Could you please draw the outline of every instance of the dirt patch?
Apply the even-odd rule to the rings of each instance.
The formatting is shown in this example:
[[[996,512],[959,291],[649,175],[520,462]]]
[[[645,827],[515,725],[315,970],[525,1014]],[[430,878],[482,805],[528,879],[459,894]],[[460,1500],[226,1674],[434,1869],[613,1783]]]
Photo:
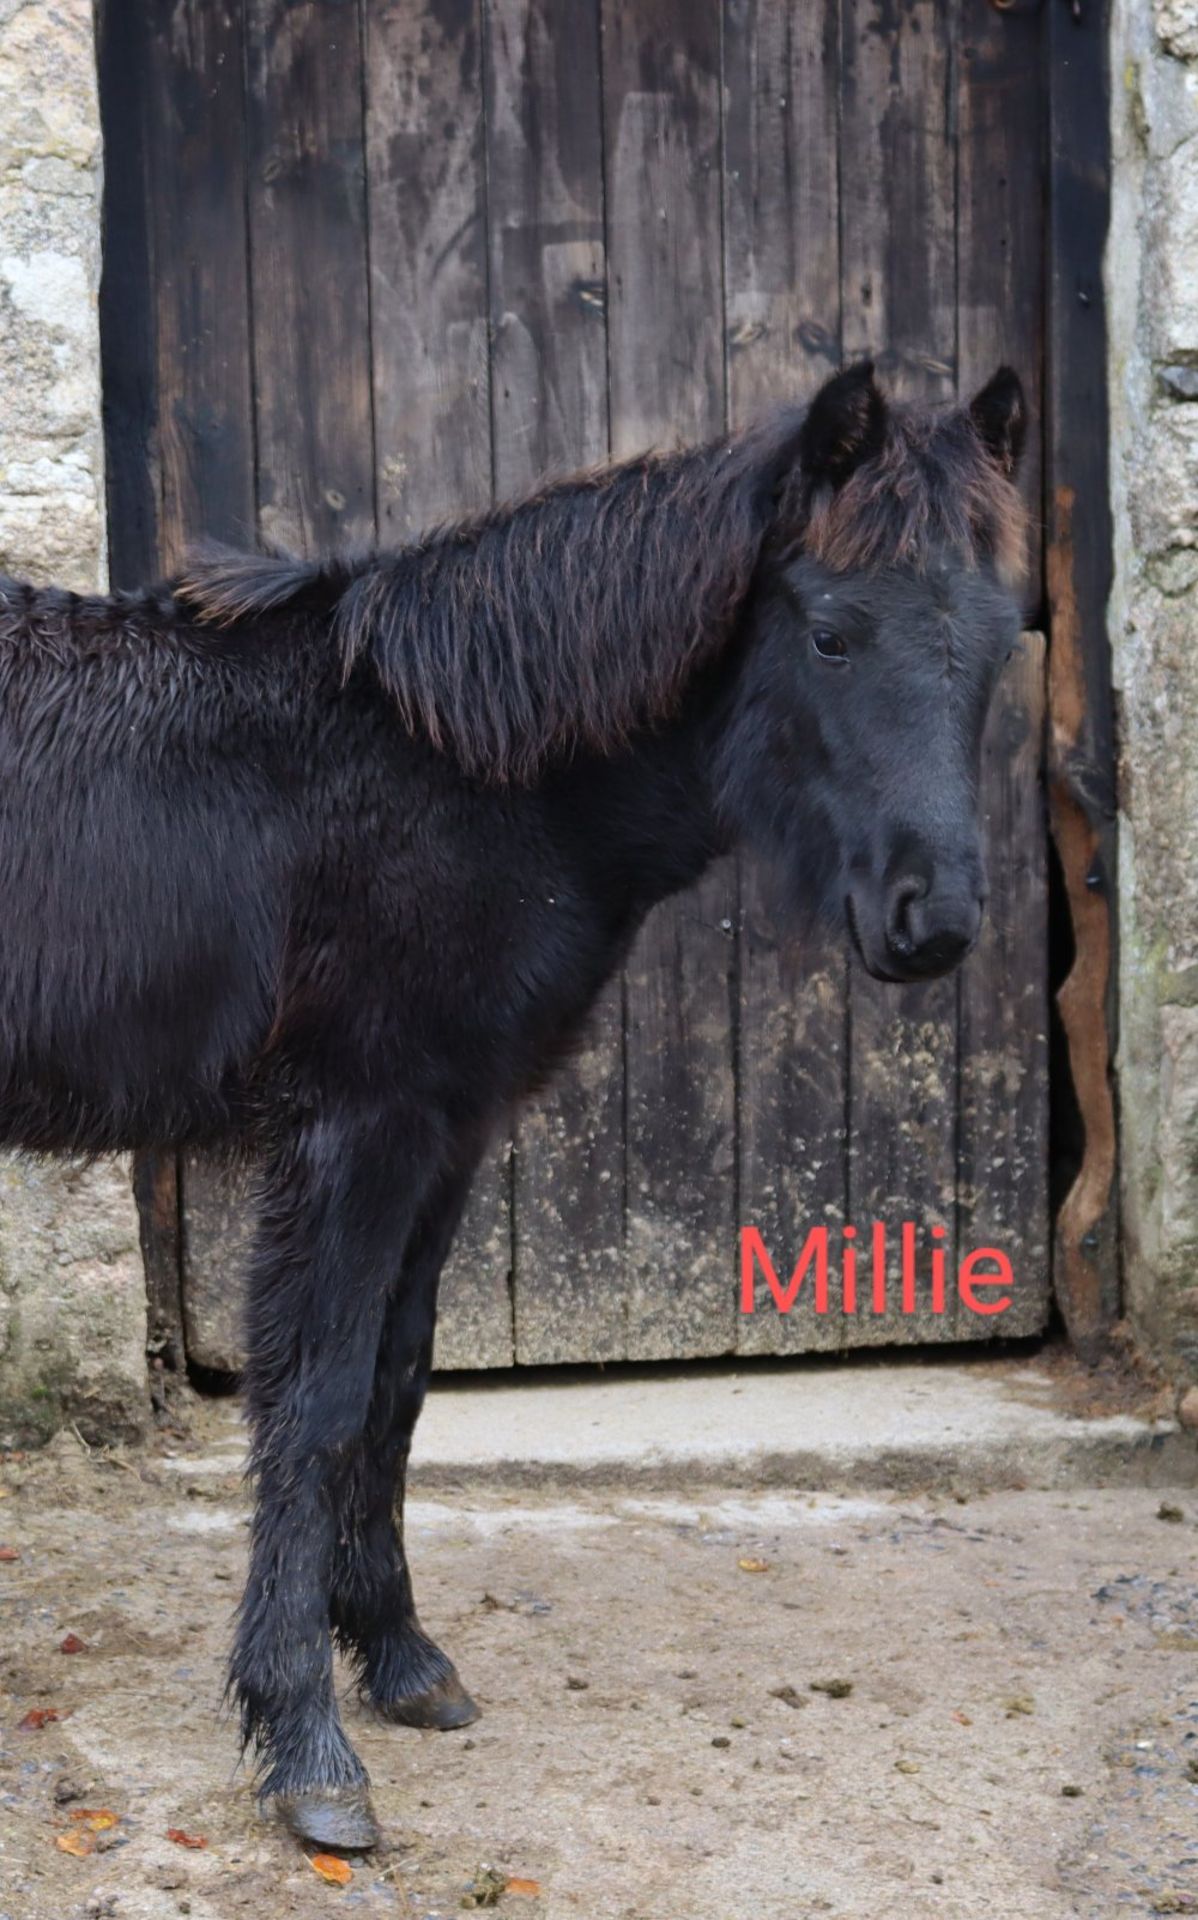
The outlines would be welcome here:
[[[324,1881],[286,1834],[261,1825],[220,1704],[223,1664],[247,1547],[239,1435],[229,1406],[205,1414],[190,1444],[162,1440],[139,1454],[87,1455],[73,1440],[0,1468],[0,1539],[20,1556],[0,1564],[4,1691],[0,1701],[0,1914],[4,1920],[238,1919],[270,1913],[454,1916],[466,1896],[531,1920],[758,1920],[765,1914],[942,1920],[1107,1920],[1111,1913],[1183,1912],[1198,1885],[1197,1495],[1182,1488],[1167,1497],[1184,1518],[1163,1524],[1161,1491],[1004,1492],[968,1501],[910,1495],[843,1498],[703,1489],[700,1500],[607,1493],[423,1497],[410,1508],[409,1537],[424,1619],[455,1657],[486,1717],[461,1735],[382,1728],[349,1704],[346,1721],[370,1768],[389,1845],[341,1887]],[[116,1823],[93,1831],[82,1816],[107,1812]]]

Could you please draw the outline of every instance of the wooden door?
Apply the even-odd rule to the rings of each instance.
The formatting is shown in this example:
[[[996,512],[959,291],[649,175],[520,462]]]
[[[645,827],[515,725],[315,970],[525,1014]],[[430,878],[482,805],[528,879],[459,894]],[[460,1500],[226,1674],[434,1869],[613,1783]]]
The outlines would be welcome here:
[[[925,0],[883,10],[867,0],[400,0],[109,0],[101,25],[109,251],[103,298],[115,574],[123,580],[173,566],[194,535],[313,548],[367,540],[389,545],[555,471],[740,425],[773,399],[808,395],[843,359],[870,351],[896,393],[945,400],[970,391],[1003,359],[1020,369],[1038,422],[1044,316],[1043,25],[1036,13]],[[1043,785],[1044,644],[1033,634],[1007,672],[986,743],[985,804],[993,893],[985,939],[957,977],[904,989],[877,987],[833,940],[796,952],[780,939],[752,865],[728,863],[651,918],[624,973],[601,998],[587,1050],[485,1164],[445,1282],[437,1362],[454,1367],[797,1351],[1038,1331],[1048,1314],[1046,838]],[[195,1163],[143,1167],[164,1340],[204,1367],[238,1363],[236,1266],[246,1233],[244,1188]],[[815,1313],[808,1286],[791,1314],[739,1311],[740,1228],[753,1225],[785,1281],[810,1229],[828,1226],[834,1269],[850,1222],[864,1250],[876,1221],[890,1229],[893,1293],[902,1222],[918,1231],[920,1270],[913,1312]],[[998,1319],[962,1310],[951,1282],[957,1260],[979,1245],[1000,1247],[1015,1270],[1014,1305]],[[939,1247],[951,1276],[945,1313],[932,1311],[929,1257]],[[1034,509],[1045,478],[1037,430],[1023,480]],[[1039,542],[1028,617],[1039,618]]]

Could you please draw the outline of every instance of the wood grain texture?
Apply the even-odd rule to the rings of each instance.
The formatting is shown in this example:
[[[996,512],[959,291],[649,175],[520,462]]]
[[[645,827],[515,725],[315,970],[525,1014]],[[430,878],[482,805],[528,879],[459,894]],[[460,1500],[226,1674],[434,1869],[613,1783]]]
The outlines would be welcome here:
[[[839,25],[836,8],[797,9],[784,0],[728,0],[724,10],[724,230],[730,424],[744,425],[768,405],[810,395],[840,360],[840,268],[836,180]],[[844,1007],[847,961],[842,938],[813,932],[798,942],[787,928],[770,879],[750,857],[741,861],[737,990],[739,1033],[737,1089],[739,1224],[757,1227],[784,1286],[811,1228],[829,1226],[838,1250],[847,1206],[845,1132],[847,1077]],[[737,1347],[742,1354],[839,1348],[845,1333],[841,1314],[816,1315],[808,1280],[788,1316],[775,1313],[764,1276],[757,1272],[755,1313],[737,1318]]]
[[[189,542],[205,536],[245,547],[256,540],[254,411],[247,256],[242,9],[230,0],[173,0],[155,37],[151,112],[156,318],[161,566],[177,570]]]
[[[362,54],[357,0],[246,0],[248,198],[256,412],[258,523],[262,537],[306,552],[369,543],[375,536],[370,310],[368,293]]]
[[[606,306],[599,0],[493,0],[487,15],[485,104],[495,478],[500,497],[525,491],[545,476],[597,463],[608,450]],[[516,1358],[523,1364],[622,1358],[625,1344],[623,1073],[622,996],[620,981],[611,982],[591,1018],[582,1052],[520,1116],[515,1143],[513,1296]]]
[[[1042,139],[1046,107],[1042,17],[1038,12],[1000,11],[986,4],[960,9],[955,77],[957,113],[958,392],[967,399],[1004,363],[1016,368],[1028,403],[1027,442],[1019,483],[1029,515],[1028,571],[1025,603],[1029,619],[1039,620],[1042,600],[1043,372],[1044,271],[1046,217]]]
[[[954,1326],[960,1339],[1034,1334],[1046,1325],[1050,1303],[1048,1225],[1048,940],[1045,797],[1043,779],[1045,704],[1045,645],[1043,635],[1028,632],[1005,670],[989,718],[983,748],[980,798],[990,895],[981,937],[960,975],[960,1049],[958,1135],[958,1256],[982,1247],[998,1248],[1010,1261],[1015,1277],[1011,1308],[993,1319],[958,1306]],[[982,1300],[995,1299],[994,1290],[982,1290]]]
[[[1037,1333],[1046,1323],[1050,1302],[1048,1211],[1048,977],[1047,822],[1043,781],[1045,648],[1043,635],[1029,632],[1003,675],[983,748],[981,800],[991,898],[978,947],[959,979],[958,1251],[997,1245],[1012,1262],[1016,1278],[1012,1308],[994,1320],[972,1313],[958,1302],[955,1322],[958,1339]],[[1029,515],[1029,567],[1023,603],[1035,619],[1042,601],[1043,365],[1045,210],[1042,141],[1046,101],[1042,16],[984,6],[962,11],[955,79],[958,108],[958,389],[967,399],[1005,362],[1020,373],[1029,407],[1028,435],[1020,482]]]
[[[386,545],[400,542],[439,522],[487,505],[492,497],[482,14],[477,0],[366,0],[366,132],[369,186],[374,405],[377,435],[380,538]]]
[[[611,436],[615,455],[711,437],[725,422],[721,256],[720,12],[715,0],[649,0],[637,6],[606,0],[603,18]],[[683,898],[656,909],[639,939],[626,971],[626,1251],[629,1291],[626,1351],[631,1359],[727,1351],[734,1347],[735,1147],[732,988],[735,936],[732,868],[724,865]]]
[[[484,26],[477,0],[419,0],[400,6],[368,0],[365,17],[366,111],[378,505],[382,543],[394,545],[447,518],[477,510],[492,501],[494,473],[488,344],[487,193],[483,64]],[[440,1369],[503,1366],[513,1361],[512,1274],[512,1142],[505,1135],[485,1154],[441,1281],[435,1365]]]
[[[157,534],[154,573],[177,569],[190,543],[205,537],[251,546],[256,536],[254,413],[246,219],[243,10],[229,0],[170,0],[145,11],[145,158],[152,247],[156,413]],[[231,1370],[241,1364],[240,1324],[246,1226],[218,1247],[209,1236],[200,1263],[187,1259],[188,1218],[237,1214],[241,1188],[205,1162],[159,1155],[139,1167],[148,1276],[163,1311],[178,1314],[178,1343],[189,1361]]]
[[[956,340],[955,181],[950,86],[951,48],[947,0],[919,0],[881,13],[869,0],[844,0],[840,164],[844,346],[846,359],[872,353],[891,390],[901,398],[948,399],[954,393]],[[865,1239],[875,1222],[886,1223],[894,1250],[892,1295],[898,1291],[898,1237],[904,1221],[915,1224],[919,1245],[930,1250],[932,1228],[941,1227],[950,1268],[955,1251],[957,986],[954,978],[896,988],[873,982],[856,962],[850,972],[849,1218]],[[944,1339],[944,1317],[932,1312],[926,1261],[922,1262],[915,1314],[863,1317],[851,1329],[854,1345]]]

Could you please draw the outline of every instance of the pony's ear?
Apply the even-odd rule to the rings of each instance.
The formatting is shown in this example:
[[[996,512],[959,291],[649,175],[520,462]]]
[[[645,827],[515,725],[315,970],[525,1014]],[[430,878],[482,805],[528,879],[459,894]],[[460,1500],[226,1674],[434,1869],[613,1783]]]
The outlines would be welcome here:
[[[973,426],[986,450],[1010,479],[1016,474],[1023,452],[1027,426],[1027,409],[1022,385],[1017,374],[1010,367],[1001,366],[970,403],[969,413]]]
[[[813,480],[839,487],[862,463],[881,452],[885,440],[888,404],[874,381],[874,362],[864,359],[828,380],[813,399],[800,432],[799,455],[805,474]]]

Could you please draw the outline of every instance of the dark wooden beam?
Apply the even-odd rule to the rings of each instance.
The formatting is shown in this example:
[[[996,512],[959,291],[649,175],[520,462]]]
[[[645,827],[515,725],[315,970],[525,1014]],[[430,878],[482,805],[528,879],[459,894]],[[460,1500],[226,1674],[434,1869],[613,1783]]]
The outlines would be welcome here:
[[[1074,958],[1057,996],[1072,1084],[1084,1137],[1075,1177],[1057,1213],[1054,1246],[1054,1287],[1071,1340],[1084,1359],[1099,1357],[1119,1310],[1117,1151],[1112,1069],[1116,1042],[1116,810],[1114,716],[1106,606],[1111,580],[1111,526],[1108,478],[1107,344],[1102,265],[1109,209],[1108,10],[1105,0],[1050,0],[1048,20],[1050,206],[1047,238],[1046,585],[1050,617],[1048,771],[1051,822],[1071,925]]]

